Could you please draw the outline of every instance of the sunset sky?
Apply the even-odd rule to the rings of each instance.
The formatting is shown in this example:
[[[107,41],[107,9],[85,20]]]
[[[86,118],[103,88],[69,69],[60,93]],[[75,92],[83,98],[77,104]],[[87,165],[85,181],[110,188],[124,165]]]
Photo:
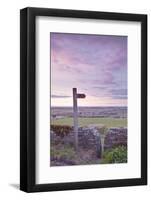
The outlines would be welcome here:
[[[50,56],[51,70],[51,106],[73,106],[72,93],[72,88],[76,87],[79,93],[86,93],[86,99],[78,99],[78,106],[127,106],[127,36],[94,35],[76,34],[50,33],[50,48],[51,52]]]

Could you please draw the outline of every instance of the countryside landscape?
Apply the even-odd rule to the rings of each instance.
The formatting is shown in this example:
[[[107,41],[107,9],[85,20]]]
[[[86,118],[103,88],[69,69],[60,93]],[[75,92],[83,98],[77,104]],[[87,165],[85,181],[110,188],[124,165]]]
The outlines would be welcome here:
[[[58,136],[52,138],[52,148],[53,148],[51,156],[52,165],[56,166],[60,165],[93,164],[118,163],[127,162],[127,108],[125,107],[78,107],[78,116],[79,132],[84,135],[83,137],[79,135],[79,140],[85,140],[80,142],[79,151],[75,152],[74,146],[73,119],[73,107],[51,107],[51,127]],[[99,140],[99,136],[95,138],[94,134],[98,127],[105,127],[107,132],[106,135],[104,147],[105,149],[101,157],[101,142],[97,144],[95,140]],[[100,145],[100,148],[97,146]]]
[[[78,112],[79,126],[85,126],[91,124],[103,124],[108,127],[126,127],[127,125],[127,107],[79,107],[78,110]],[[60,125],[68,125],[72,126],[73,124],[73,108],[71,107],[52,107],[51,110],[51,124]]]
[[[127,140],[128,136],[127,123],[127,115],[128,111],[127,102],[127,36],[113,35],[78,34],[76,33],[60,33],[52,32],[50,35],[50,65],[51,71],[50,94],[50,167],[70,166],[81,165],[101,165],[127,163],[128,161],[128,147]]]

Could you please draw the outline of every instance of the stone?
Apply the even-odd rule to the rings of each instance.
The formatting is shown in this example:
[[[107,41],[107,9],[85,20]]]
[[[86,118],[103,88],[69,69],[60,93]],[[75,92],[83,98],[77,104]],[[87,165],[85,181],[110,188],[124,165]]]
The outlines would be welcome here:
[[[98,149],[102,148],[97,146],[100,144],[101,147],[101,145],[98,141],[100,138],[100,134],[95,126],[90,126],[92,127],[79,127],[78,131],[78,135],[79,145],[81,148],[94,149],[97,151],[97,155],[98,153]],[[110,149],[117,146],[124,145],[122,146],[127,146],[127,128],[118,128],[114,127],[109,129],[105,137],[104,145],[104,149]],[[74,132],[72,131],[67,135],[63,137],[61,137],[57,135],[52,131],[50,132],[51,136],[51,142],[52,144],[56,144],[61,143],[62,145],[65,144],[74,145]]]

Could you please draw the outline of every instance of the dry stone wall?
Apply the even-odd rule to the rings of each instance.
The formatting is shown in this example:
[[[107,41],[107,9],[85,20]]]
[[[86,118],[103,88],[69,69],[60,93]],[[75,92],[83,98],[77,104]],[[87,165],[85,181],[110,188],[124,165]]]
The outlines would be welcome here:
[[[87,149],[94,148],[97,150],[99,144],[101,147],[100,138],[100,134],[97,130],[97,129],[93,127],[91,128],[84,128],[80,127],[78,130],[78,137],[79,147]],[[107,149],[108,149],[121,145],[127,146],[127,128],[110,128],[107,133],[105,139],[104,148]],[[74,145],[74,133],[72,132],[67,135],[63,137],[61,137],[55,134],[55,132],[51,131],[51,143],[58,144],[60,143],[70,145]]]

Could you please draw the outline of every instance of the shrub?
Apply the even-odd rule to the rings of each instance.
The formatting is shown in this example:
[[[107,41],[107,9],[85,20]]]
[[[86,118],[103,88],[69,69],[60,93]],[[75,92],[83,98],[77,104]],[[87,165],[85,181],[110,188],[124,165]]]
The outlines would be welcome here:
[[[123,146],[119,146],[119,147],[114,148],[110,150],[105,151],[103,155],[103,159],[102,163],[126,163],[127,161],[127,148]]]
[[[107,134],[108,128],[106,126],[102,126],[99,130],[101,135],[105,136]]]
[[[63,137],[69,134],[73,129],[71,126],[65,125],[51,125],[51,130],[54,131],[55,134],[59,136]]]

